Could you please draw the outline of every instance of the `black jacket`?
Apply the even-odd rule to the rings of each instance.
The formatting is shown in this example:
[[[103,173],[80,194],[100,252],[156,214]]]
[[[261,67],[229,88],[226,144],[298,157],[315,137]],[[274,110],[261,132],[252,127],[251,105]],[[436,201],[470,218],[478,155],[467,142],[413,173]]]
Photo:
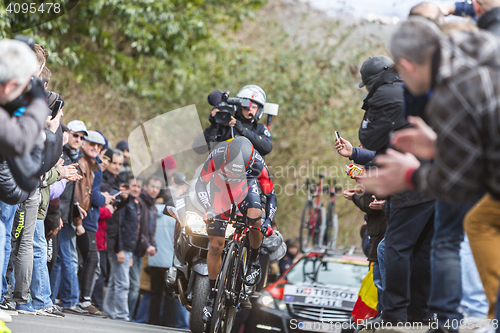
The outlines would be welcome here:
[[[486,30],[498,37],[500,37],[500,8],[497,7],[490,10],[485,13],[478,21],[478,26],[481,30],[482,29]]]
[[[352,198],[355,205],[361,210],[367,214],[367,220],[366,218],[367,226],[367,233],[370,238],[370,244],[367,257],[369,261],[377,261],[377,248],[380,241],[384,238],[387,225],[387,221],[383,210],[374,210],[369,207],[369,204],[373,201],[372,194],[366,192],[362,194],[355,193]]]
[[[267,155],[272,151],[273,145],[271,136],[269,131],[265,125],[256,121],[250,122],[242,117],[237,115],[236,118],[238,122],[241,122],[243,129],[241,133],[237,131],[236,126],[233,129],[234,137],[243,136],[247,137],[252,143],[257,151],[263,156]],[[205,139],[208,145],[210,150],[219,143],[233,137],[231,130],[232,128],[228,126],[222,126],[216,123],[214,118],[210,114],[209,119],[211,124],[204,132]]]
[[[119,252],[120,241],[119,237],[121,232],[120,227],[120,209],[128,203],[128,199],[122,201],[119,195],[116,200],[114,205],[115,209],[113,216],[107,220],[107,251],[117,253]],[[121,183],[120,179],[112,174],[107,170],[103,172],[101,184],[101,192],[107,192],[111,194],[118,192],[120,187]]]
[[[67,223],[72,224],[73,220],[73,206],[76,201],[74,194],[75,188],[75,181],[68,182],[63,192],[60,197],[60,206],[61,216],[63,223]],[[72,156],[71,152],[75,151],[66,144],[63,149],[62,157],[64,161],[64,165],[68,165],[70,164],[77,163],[79,159],[83,156],[80,150],[77,155]]]
[[[381,76],[373,86],[367,97],[365,99],[362,108],[365,112],[362,122],[359,129],[359,139],[364,148],[374,151],[383,151],[389,144],[389,135],[394,130],[406,127],[407,123],[403,113],[403,84],[396,72],[392,69],[388,69]]]
[[[379,154],[384,153],[386,149],[390,146],[390,133],[405,128],[409,126],[404,116],[403,109],[404,91],[402,82],[396,72],[392,69],[389,69],[381,75],[364,101],[362,108],[366,111],[359,130],[359,139],[364,148],[375,151]],[[407,191],[402,193],[391,196],[391,208],[399,208],[408,207],[433,200],[417,191]]]
[[[144,256],[148,247],[152,246],[156,247],[155,236],[156,228],[156,224],[157,210],[155,205],[156,199],[151,197],[147,194],[145,190],[142,190],[139,199],[141,206],[141,214],[140,223],[139,238],[134,253],[135,255],[140,257]]]
[[[138,238],[138,234],[139,224],[141,212],[141,207],[138,199],[130,195],[129,195],[125,205],[118,211],[118,217],[120,225],[118,238],[116,244],[116,252],[125,251],[134,252]],[[108,248],[109,246],[109,239],[108,241]],[[109,221],[108,224],[109,227]]]

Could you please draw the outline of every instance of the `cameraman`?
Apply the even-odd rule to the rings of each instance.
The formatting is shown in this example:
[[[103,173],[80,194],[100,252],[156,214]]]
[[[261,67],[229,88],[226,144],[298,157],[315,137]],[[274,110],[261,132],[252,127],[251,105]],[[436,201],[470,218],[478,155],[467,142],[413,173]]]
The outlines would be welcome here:
[[[37,80],[30,80],[32,76],[38,71],[39,64],[35,55],[28,45],[20,41],[4,39],[0,41],[0,155],[4,157],[11,156],[21,156],[29,153],[33,147],[44,125],[46,117],[49,115],[43,84]],[[12,116],[17,109],[11,102],[20,96],[29,101],[24,114],[21,118],[17,119]]]
[[[250,108],[245,108],[239,107],[234,116],[229,123],[229,126],[221,125],[216,122],[216,115],[219,110],[215,107],[212,111],[209,117],[210,125],[204,132],[205,139],[210,149],[221,142],[237,136],[244,136],[248,138],[260,154],[264,156],[270,153],[272,149],[272,139],[269,131],[264,124],[258,123],[263,114],[263,108],[266,101],[266,95],[263,89],[256,85],[247,85],[240,90],[236,97],[242,99],[246,99],[250,101]],[[222,94],[220,91],[214,91],[209,96],[209,103],[215,105],[219,104],[210,98]]]

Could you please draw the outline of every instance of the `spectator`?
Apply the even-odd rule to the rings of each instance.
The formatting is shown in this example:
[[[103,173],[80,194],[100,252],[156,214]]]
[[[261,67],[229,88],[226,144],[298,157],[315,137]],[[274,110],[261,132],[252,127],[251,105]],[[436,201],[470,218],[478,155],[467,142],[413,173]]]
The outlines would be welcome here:
[[[95,307],[101,311],[103,310],[103,295],[104,283],[108,276],[108,250],[114,252],[115,241],[117,234],[118,221],[113,217],[116,210],[115,205],[107,205],[100,208],[100,214],[98,222],[98,229],[96,233],[96,241],[99,254],[99,262],[100,274],[95,283],[92,299]],[[121,184],[117,178],[123,162],[123,154],[118,150],[108,150],[105,154],[110,161],[109,166],[103,172],[103,176],[101,184],[101,191],[113,194],[118,192]],[[122,206],[121,199],[120,200],[120,206]],[[109,243],[108,238],[112,240]],[[102,160],[106,160],[105,156]]]
[[[141,192],[139,198],[141,206],[141,215],[138,241],[134,250],[134,260],[137,260],[133,267],[131,277],[131,293],[130,295],[133,309],[137,305],[138,292],[140,281],[138,272],[142,264],[142,257],[146,254],[153,257],[156,253],[156,243],[155,239],[156,223],[156,216],[157,216],[155,204],[161,188],[162,181],[154,176],[149,178]],[[151,273],[151,292],[153,292],[153,277]],[[158,318],[154,317],[156,323]]]
[[[373,279],[378,292],[379,298],[381,298],[384,290],[384,285],[382,281],[377,253],[379,243],[383,240],[387,226],[387,222],[383,208],[386,200],[377,200],[375,196],[368,192],[358,191],[358,189],[353,189],[351,190],[345,190],[343,194],[346,199],[350,200],[362,211],[366,213],[366,220],[361,236],[364,241],[363,232],[366,232],[367,239],[369,239],[367,253],[368,261],[373,262]]]
[[[404,155],[391,151],[377,159],[382,168],[377,179],[371,178],[362,180],[367,186],[382,194],[391,193],[414,187],[426,193],[447,201],[463,201],[472,198],[482,185],[489,192],[467,214],[464,222],[476,263],[490,304],[489,319],[494,317],[500,271],[500,259],[496,260],[498,243],[496,222],[500,216],[498,199],[500,191],[496,174],[498,161],[491,153],[498,148],[493,138],[499,131],[498,126],[489,126],[487,132],[477,124],[498,124],[499,110],[489,99],[493,96],[489,92],[498,90],[497,73],[500,46],[495,38],[485,33],[456,33],[446,38],[434,27],[422,20],[412,19],[402,23],[392,38],[390,50],[404,77],[409,90],[415,95],[421,94],[430,88],[433,81],[435,94],[427,109],[430,122],[434,127],[436,134],[419,119],[414,119],[415,129],[400,133],[392,139],[396,147],[427,158],[440,157],[432,164],[421,164],[410,154]],[[440,50],[441,60],[434,77],[430,75],[434,56]],[[466,76],[466,85],[460,85]],[[461,67],[458,63],[471,65]],[[397,173],[387,174],[397,169]],[[462,101],[468,101],[466,107]]]
[[[421,16],[426,18],[438,26],[438,27],[442,27],[446,22],[443,13],[440,8],[440,7],[435,4],[427,2],[423,2],[418,4],[411,8],[409,15],[409,17],[414,16]]]
[[[129,293],[128,298],[128,302],[130,317],[131,321],[135,319],[135,312],[138,300],[139,295],[139,291],[140,277],[142,266],[142,257],[135,256],[135,249],[132,257],[133,263],[130,269],[129,279],[130,283]],[[142,179],[137,179],[133,178],[135,179],[130,179],[129,186],[130,184],[130,192],[133,197],[139,198],[141,194],[142,183]],[[140,221],[138,221],[137,230],[140,230]],[[141,208],[141,218],[142,216],[142,206]]]
[[[132,254],[137,242],[138,235],[139,221],[141,214],[141,210],[138,198],[142,190],[131,173],[126,180],[130,187],[130,193],[128,197],[126,206],[119,211],[120,231],[116,250],[118,259],[114,259],[113,256],[109,256],[110,270],[108,288],[104,302],[104,307],[112,319],[130,320],[130,314],[128,306],[128,297],[130,286],[130,271],[134,264]],[[124,261],[120,262],[121,253],[123,253]]]
[[[14,229],[19,230],[20,226],[22,231],[14,233],[14,250],[11,254],[14,268],[16,282],[13,296],[16,303],[16,309],[22,313],[36,314],[63,317],[62,313],[55,309],[50,298],[50,283],[48,277],[48,272],[46,254],[47,254],[45,234],[43,230],[45,213],[49,197],[49,186],[62,178],[77,180],[78,176],[74,167],[62,167],[62,162],[56,167],[51,168],[42,178],[41,185],[23,202],[19,205],[16,214]],[[61,111],[53,118],[47,116],[47,128],[45,134],[55,136],[60,126]],[[59,144],[62,149],[62,133],[60,133],[60,140]]]
[[[41,79],[44,85],[44,89],[46,90],[48,89],[48,85],[50,81],[52,74],[50,70],[46,67],[44,67],[40,75],[40,79]]]
[[[33,52],[25,43],[19,41],[5,39],[0,41],[0,73],[3,73],[0,79],[0,152],[1,156],[20,156],[28,154],[32,149],[44,125],[45,120],[49,112],[45,99],[45,92],[41,81],[35,81],[29,93],[31,100],[27,107],[22,117],[18,119],[13,118],[12,115],[17,109],[8,104],[18,97],[25,89],[30,82],[31,75],[35,74],[39,65]]]
[[[64,191],[60,197],[60,204],[61,218],[63,222],[63,226],[60,231],[59,248],[56,264],[52,270],[51,279],[52,301],[54,302],[59,293],[61,302],[64,311],[79,314],[88,314],[88,311],[84,310],[78,306],[79,299],[78,280],[78,258],[76,246],[76,234],[73,224],[73,217],[81,213],[85,218],[86,212],[79,207],[75,196],[75,182],[68,182]],[[65,165],[69,165],[77,163],[82,155],[79,149],[82,145],[84,136],[88,135],[87,129],[84,123],[78,120],[75,120],[68,123],[67,127],[69,128],[70,132],[68,143],[63,147],[63,157]]]
[[[34,46],[34,50],[33,50],[37,58],[39,65],[38,69],[35,76],[38,77],[40,76],[44,68],[49,56],[49,54],[47,50],[44,46],[39,44],[35,44]]]
[[[75,194],[82,208],[88,212],[87,216],[82,221],[78,219],[77,225],[81,225],[84,229],[82,234],[77,235],[77,245],[83,260],[83,265],[80,275],[80,300],[79,307],[87,311],[90,315],[103,316],[101,312],[91,304],[91,298],[94,275],[99,262],[95,234],[97,230],[97,226],[99,214],[99,208],[112,203],[114,198],[107,193],[100,193],[102,172],[98,163],[100,162],[98,155],[105,141],[101,134],[95,131],[88,131],[88,135],[84,137],[84,142],[82,146],[83,157],[79,161],[80,170],[83,176],[82,180],[76,184]]]
[[[429,316],[428,302],[430,290],[430,246],[434,216],[434,201],[416,191],[408,191],[401,194],[393,195],[390,199],[390,211],[385,238],[380,242],[377,251],[387,250],[380,255],[385,257],[384,264],[375,266],[380,270],[374,275],[381,278],[379,286],[384,290],[380,303],[384,312],[373,321],[400,322],[426,320]],[[408,127],[403,111],[403,83],[393,68],[394,64],[388,57],[376,56],[367,60],[360,69],[362,80],[359,87],[367,86],[368,95],[364,101],[365,116],[359,130],[359,138],[364,147],[374,151],[378,154],[383,153],[389,145],[389,136],[392,131],[401,130]],[[342,138],[336,144],[337,151],[342,155],[368,164],[375,154],[370,154],[361,150],[355,150],[358,156],[354,156],[352,145]]]
[[[299,251],[299,245],[297,241],[290,239],[286,241],[287,249],[287,251],[284,257],[279,261],[280,275],[282,275],[295,261],[297,255]]]
[[[122,167],[120,171],[119,178],[123,181],[121,182],[125,182],[128,175],[131,171],[131,169],[129,161],[130,154],[129,150],[129,146],[127,142],[124,140],[122,140],[116,145],[116,149],[120,150],[123,154],[124,159]]]
[[[59,197],[63,192],[68,181],[78,181],[81,177],[74,166],[63,166],[64,161],[61,158],[58,163],[44,175],[42,183],[40,187],[41,202],[39,206],[37,220],[33,240],[33,251],[34,255],[33,262],[33,269],[31,283],[31,295],[33,307],[39,315],[63,318],[64,314],[54,307],[51,298],[51,292],[49,274],[47,263],[47,241],[45,237],[44,222],[50,197],[55,198]],[[60,130],[60,117],[62,117],[62,108],[58,113],[54,119],[48,120],[50,129],[55,133]],[[62,147],[62,134],[61,136],[59,145]],[[26,214],[25,221],[30,217]],[[56,232],[61,228],[59,227]]]
[[[174,254],[174,236],[176,220],[169,216],[163,214],[165,204],[157,204],[155,207],[156,227],[156,231],[154,236],[157,247],[157,252],[155,256],[149,255],[148,262],[150,270],[151,282],[151,297],[149,321],[150,324],[178,328],[182,328],[186,329],[188,325],[186,318],[186,311],[177,298],[172,297],[173,290],[167,287],[165,280],[166,269],[172,266]],[[150,197],[156,193],[151,193],[151,180],[150,187],[146,189]]]
[[[107,227],[107,246],[109,267],[110,267],[109,273],[108,288],[104,300],[103,307],[105,312],[107,312],[111,319],[117,319],[126,321],[130,321],[128,307],[128,293],[130,284],[129,279],[129,271],[131,264],[133,246],[135,246],[135,241],[134,233],[130,234],[130,230],[137,231],[130,226],[134,224],[137,229],[138,218],[140,213],[139,202],[136,198],[131,197],[129,193],[129,187],[124,186],[118,177],[123,161],[123,156],[120,150],[115,150],[113,156],[113,160],[106,173],[111,172],[107,175],[103,175],[103,179],[107,181],[109,188],[115,191],[119,190],[121,199],[114,205],[116,209],[112,217],[108,220]]]

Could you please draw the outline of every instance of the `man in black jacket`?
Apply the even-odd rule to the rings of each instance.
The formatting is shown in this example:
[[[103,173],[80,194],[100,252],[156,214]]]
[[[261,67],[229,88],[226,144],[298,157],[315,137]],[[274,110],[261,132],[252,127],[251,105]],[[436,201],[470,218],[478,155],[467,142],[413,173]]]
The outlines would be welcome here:
[[[210,149],[221,142],[237,136],[244,136],[248,138],[259,153],[264,156],[270,153],[273,147],[272,140],[269,130],[264,124],[258,122],[263,114],[263,108],[266,101],[266,95],[263,89],[255,85],[247,85],[240,90],[236,97],[243,99],[249,99],[251,108],[238,110],[228,126],[217,124],[215,117],[219,110],[215,107],[209,116],[209,120],[211,124],[204,132],[205,139]],[[212,95],[218,91],[209,94]],[[214,104],[218,104],[216,101]]]
[[[60,195],[60,208],[63,225],[60,232],[58,258],[51,275],[52,302],[55,302],[55,298],[59,294],[64,311],[79,314],[89,314],[86,310],[81,309],[78,305],[79,299],[78,262],[78,258],[76,246],[76,239],[77,231],[73,225],[73,219],[75,213],[79,215],[78,209],[83,216],[86,217],[86,212],[78,207],[75,195],[75,182],[68,182],[63,193]],[[82,145],[84,136],[88,134],[86,126],[81,120],[75,120],[68,123],[67,127],[70,131],[69,140],[67,144],[63,147],[63,153],[62,157],[65,165],[76,164],[83,154],[79,149]]]
[[[108,226],[112,219],[117,218],[118,224],[118,233],[116,239],[115,245],[110,247],[115,251],[108,251],[108,259],[110,266],[108,286],[103,305],[104,309],[112,319],[130,321],[129,313],[128,300],[129,287],[130,283],[129,276],[133,252],[137,243],[139,219],[141,215],[141,210],[138,198],[133,195],[134,191],[130,192],[123,186],[121,187],[123,202],[123,206],[119,207],[112,218],[108,222]],[[132,176],[127,177],[130,186],[135,187],[135,181]],[[118,177],[119,170],[112,168],[112,172]],[[109,234],[108,235],[108,250],[110,249]],[[115,154],[112,161],[115,161]]]
[[[380,244],[385,244],[384,265],[379,268],[385,270],[385,288],[381,300],[381,304],[384,311],[382,315],[378,320],[401,322],[426,319],[429,315],[428,305],[430,290],[430,246],[434,216],[434,201],[416,191],[408,191],[390,197],[390,211],[388,225],[385,238]],[[379,154],[385,152],[388,146],[391,132],[403,129],[408,126],[403,114],[403,83],[399,77],[392,68],[394,64],[390,58],[383,56],[378,56],[367,59],[361,68],[362,81],[360,87],[366,86],[369,93],[363,104],[363,108],[366,112],[359,131],[359,140],[365,148],[375,151]],[[338,148],[341,155],[344,148],[341,144]]]

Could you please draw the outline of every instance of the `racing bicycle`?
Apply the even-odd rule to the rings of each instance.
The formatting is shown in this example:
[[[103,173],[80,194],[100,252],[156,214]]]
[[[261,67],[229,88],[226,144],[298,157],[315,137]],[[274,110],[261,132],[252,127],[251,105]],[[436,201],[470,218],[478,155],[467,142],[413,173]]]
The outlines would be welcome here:
[[[249,226],[246,222],[246,214],[241,215],[236,213],[237,206],[233,202],[229,221],[215,218],[211,220],[225,223],[229,227],[234,228],[233,236],[231,241],[226,243],[223,253],[223,258],[216,282],[216,288],[217,292],[214,302],[214,308],[211,321],[211,325],[209,333],[230,333],[232,328],[237,311],[241,301],[246,300],[253,289],[244,285],[244,279],[248,270],[250,262],[248,256],[250,248],[248,234],[251,229],[261,231],[265,236],[268,229]],[[261,274],[266,274],[268,273],[261,270]],[[261,279],[266,277],[261,276]]]
[[[329,187],[323,187],[325,177],[322,173],[318,175],[319,181],[316,185],[313,180],[306,179],[305,185],[308,190],[308,199],[303,209],[300,226],[299,240],[302,253],[311,248],[325,247],[329,249],[335,249],[336,247],[338,232],[338,217],[335,211],[335,199],[337,192],[336,180],[333,181],[333,187],[330,179]],[[323,192],[329,193],[330,199],[326,212],[323,204],[321,201],[321,196]]]

